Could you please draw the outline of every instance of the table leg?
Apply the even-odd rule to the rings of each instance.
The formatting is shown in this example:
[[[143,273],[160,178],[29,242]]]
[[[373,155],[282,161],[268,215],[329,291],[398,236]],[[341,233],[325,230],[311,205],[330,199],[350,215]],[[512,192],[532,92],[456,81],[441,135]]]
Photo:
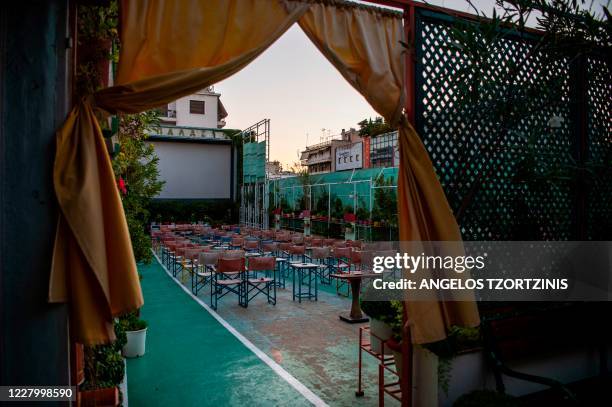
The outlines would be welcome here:
[[[292,269],[293,276],[292,281],[292,282],[293,301],[295,301],[295,294],[296,296],[295,288],[295,284],[296,276],[295,269],[296,268],[288,266]]]
[[[314,272],[315,291],[315,301],[318,301],[318,285],[317,272],[316,274],[317,269],[315,269]]]
[[[352,299],[350,314],[348,316],[340,315],[340,319],[346,322],[351,323],[357,323],[366,322],[370,319],[363,315],[359,302],[361,279],[359,278],[354,278],[350,280]]]
[[[350,280],[352,299],[351,310],[350,314],[351,318],[355,319],[359,319],[363,317],[363,314],[359,304],[360,291],[361,279],[357,278]]]

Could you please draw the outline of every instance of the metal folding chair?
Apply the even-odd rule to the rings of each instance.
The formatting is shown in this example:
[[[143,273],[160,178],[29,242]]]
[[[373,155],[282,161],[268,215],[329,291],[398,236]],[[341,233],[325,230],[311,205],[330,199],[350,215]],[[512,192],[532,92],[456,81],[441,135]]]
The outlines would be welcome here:
[[[213,274],[211,282],[211,307],[216,310],[219,300],[229,293],[235,293],[238,297],[239,305],[244,306],[244,285],[243,274],[245,271],[245,258],[223,258],[219,258],[217,267],[213,270]]]
[[[200,289],[211,282],[214,270],[216,269],[219,257],[224,253],[221,251],[201,251],[198,255],[197,267],[194,274],[192,274],[192,292],[197,296]]]
[[[249,252],[255,252],[259,251],[259,240],[255,239],[248,239],[246,240],[245,240],[243,245],[243,249]]]
[[[276,261],[275,257],[267,256],[269,257],[255,257],[249,258],[247,271],[244,274],[244,306],[247,307],[249,302],[261,293],[266,296],[268,302],[276,306]],[[261,277],[259,273],[265,273]]]
[[[322,284],[326,284],[327,285],[331,284],[331,279],[330,275],[329,262],[331,252],[329,247],[312,247],[310,258],[310,261],[320,265],[317,271],[318,276]]]
[[[288,250],[289,256],[289,261],[291,262],[293,261],[304,262],[306,261],[305,250],[305,246],[293,245],[291,246],[290,246]]]
[[[352,248],[348,247],[334,247],[333,252],[332,258],[329,265],[329,269],[331,274],[349,273],[351,269],[351,256]],[[348,297],[350,288],[348,282],[339,280],[341,279],[336,279],[336,289],[338,294]],[[346,287],[346,294],[342,293],[339,289],[344,286]]]

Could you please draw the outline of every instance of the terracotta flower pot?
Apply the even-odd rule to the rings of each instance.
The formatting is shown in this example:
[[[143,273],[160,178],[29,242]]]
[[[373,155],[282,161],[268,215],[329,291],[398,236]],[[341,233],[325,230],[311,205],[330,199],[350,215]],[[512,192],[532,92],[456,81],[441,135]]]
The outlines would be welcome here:
[[[78,64],[94,63],[94,68],[101,82],[102,87],[107,87],[109,78],[110,66],[110,55],[112,43],[111,39],[89,39],[79,44],[77,50],[77,56]]]
[[[119,392],[118,387],[114,387],[110,388],[106,388],[84,391],[78,393],[78,405],[84,407],[106,407],[110,406],[115,407],[119,405]]]

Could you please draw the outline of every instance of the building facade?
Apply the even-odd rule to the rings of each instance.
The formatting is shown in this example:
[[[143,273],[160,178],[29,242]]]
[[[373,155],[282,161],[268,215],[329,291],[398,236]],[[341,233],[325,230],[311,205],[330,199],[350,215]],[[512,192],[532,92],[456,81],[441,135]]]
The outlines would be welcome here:
[[[306,147],[301,153],[300,157],[302,164],[307,167],[309,174],[316,174],[336,171],[337,170],[349,169],[354,163],[356,154],[362,162],[363,158],[362,152],[355,152],[359,147],[352,147],[358,144],[362,146],[362,138],[355,129],[352,128],[347,131],[343,129],[340,135],[333,137],[327,141]],[[351,159],[351,152],[354,153]],[[363,168],[360,166],[353,168]],[[339,157],[336,156],[340,153]]]
[[[220,94],[214,91],[214,87],[211,86],[194,94],[179,99],[167,105],[160,108],[161,112],[161,121],[165,124],[187,127],[208,128],[223,128],[225,125],[225,117],[227,117],[227,113],[221,101]]]
[[[272,161],[266,162],[266,174],[268,179],[273,179],[284,178],[288,177],[295,176],[294,172],[283,170],[282,165],[279,160]]]
[[[233,199],[235,195],[235,156],[230,135],[238,130],[223,129],[227,113],[220,99],[220,94],[210,87],[191,95],[181,98],[160,108],[161,113],[160,126],[151,129],[148,140],[154,147],[159,160],[160,177],[165,183],[157,199],[192,200],[210,200]]]
[[[391,132],[385,133],[370,137],[368,142],[369,148],[369,167],[373,168],[378,167],[394,167],[399,166],[398,134],[396,130]]]

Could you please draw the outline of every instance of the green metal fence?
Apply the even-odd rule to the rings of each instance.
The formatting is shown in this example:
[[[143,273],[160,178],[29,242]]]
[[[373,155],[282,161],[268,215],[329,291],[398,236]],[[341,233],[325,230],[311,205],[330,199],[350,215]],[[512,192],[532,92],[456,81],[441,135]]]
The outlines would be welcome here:
[[[269,180],[270,208],[282,208],[285,215],[282,220],[282,227],[290,230],[303,231],[303,222],[297,215],[302,211],[309,208],[312,218],[312,233],[320,236],[339,237],[344,236],[343,219],[345,213],[353,213],[357,215],[356,235],[358,239],[373,240],[390,240],[397,239],[397,208],[396,204],[397,168],[372,168],[366,169],[293,177]]]

